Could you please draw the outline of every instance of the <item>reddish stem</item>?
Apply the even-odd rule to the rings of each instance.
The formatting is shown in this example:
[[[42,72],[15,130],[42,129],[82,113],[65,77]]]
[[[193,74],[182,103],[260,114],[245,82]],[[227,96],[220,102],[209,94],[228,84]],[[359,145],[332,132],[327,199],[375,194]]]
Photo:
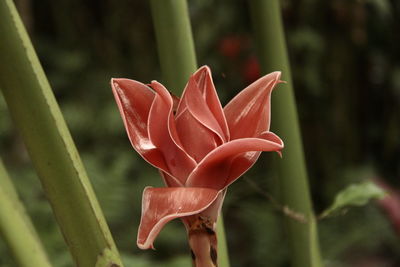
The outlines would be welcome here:
[[[188,235],[189,243],[191,250],[191,254],[193,261],[193,267],[217,267],[217,247],[216,224],[215,222],[211,221],[209,217],[199,215],[186,219],[186,223],[188,230]]]

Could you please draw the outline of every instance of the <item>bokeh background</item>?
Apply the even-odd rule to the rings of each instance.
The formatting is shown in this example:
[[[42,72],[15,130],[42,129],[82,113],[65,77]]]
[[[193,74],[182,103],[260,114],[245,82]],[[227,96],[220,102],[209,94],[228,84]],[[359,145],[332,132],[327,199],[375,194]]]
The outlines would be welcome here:
[[[283,0],[282,7],[300,121],[315,211],[319,213],[331,203],[336,193],[347,185],[369,179],[375,179],[391,187],[394,197],[400,191],[400,2],[395,0],[332,0],[328,1],[306,0]],[[141,192],[146,185],[162,186],[158,172],[142,160],[130,146],[109,85],[110,77],[125,77],[147,82],[154,79],[162,81],[148,1],[79,0],[15,0],[81,155],[126,266],[190,266],[185,230],[179,221],[172,222],[162,231],[155,244],[157,251],[140,251],[136,246],[136,233],[140,218]],[[269,198],[273,197],[279,203],[278,178],[275,167],[276,155],[264,154],[252,170],[230,187],[223,209],[232,266],[289,266],[289,251],[281,213]],[[247,1],[190,0],[189,5],[196,50],[199,64],[211,66],[218,92],[224,104],[239,91],[260,76]],[[387,210],[388,204],[374,202],[364,207],[353,208],[344,213],[319,221],[319,232],[323,256],[328,266],[383,267],[400,266],[400,222]],[[17,130],[10,119],[4,99],[0,95],[0,153],[55,267],[74,266]],[[4,243],[0,238],[0,267],[16,266]],[[388,205],[396,205],[396,198],[391,198]],[[285,90],[285,85],[279,85],[278,90]]]

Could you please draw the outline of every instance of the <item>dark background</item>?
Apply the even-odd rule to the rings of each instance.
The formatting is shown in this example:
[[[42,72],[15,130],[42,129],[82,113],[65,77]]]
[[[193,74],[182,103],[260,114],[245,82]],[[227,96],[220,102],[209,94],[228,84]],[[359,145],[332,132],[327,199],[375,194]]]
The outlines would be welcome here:
[[[184,229],[179,221],[170,223],[161,233],[155,243],[157,251],[140,251],[136,246],[136,233],[140,217],[141,193],[145,185],[162,186],[158,172],[147,164],[131,148],[109,86],[110,77],[124,77],[146,82],[156,79],[162,81],[148,1],[17,0],[17,5],[81,155],[126,266],[189,266],[190,262]],[[347,185],[369,179],[377,179],[398,190],[400,185],[400,115],[399,111],[400,97],[400,2],[387,0],[335,0],[327,1],[305,0],[282,0],[283,13],[299,114],[315,210],[318,214],[331,203],[336,193]],[[289,266],[289,251],[281,214],[266,196],[278,198],[276,187],[279,178],[276,174],[273,156],[265,154],[251,171],[230,187],[223,210],[232,266]],[[247,5],[246,1],[192,0],[189,4],[198,62],[211,67],[217,89],[223,104],[260,75]],[[327,266],[391,267],[400,266],[400,236],[393,226],[399,227],[378,203],[374,202],[364,207],[359,207],[319,222],[320,242]],[[4,100],[0,96],[0,144],[1,154],[55,267],[72,266],[72,262],[18,132],[12,124]],[[0,239],[0,267],[16,266],[4,243]],[[286,90],[281,84],[277,90]]]

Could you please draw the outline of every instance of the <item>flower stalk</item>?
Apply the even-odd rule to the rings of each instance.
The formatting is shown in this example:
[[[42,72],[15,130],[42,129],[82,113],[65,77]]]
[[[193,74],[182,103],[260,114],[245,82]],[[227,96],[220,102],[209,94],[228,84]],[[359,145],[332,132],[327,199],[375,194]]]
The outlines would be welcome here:
[[[167,88],[177,95],[181,95],[183,89],[189,77],[198,68],[196,57],[187,3],[186,0],[150,0],[153,21],[157,40],[159,57],[162,71],[163,79]],[[229,267],[229,258],[222,216],[221,214],[216,226],[219,245],[218,254],[218,262],[220,267]]]
[[[187,230],[188,232],[188,236],[189,244],[191,248],[191,254],[194,266],[203,267],[217,267],[217,245],[216,226],[215,222],[204,216],[199,215],[195,215],[190,218],[190,223]]]
[[[322,266],[319,247],[316,220],[313,212],[302,145],[294,94],[282,23],[279,0],[264,1],[264,0],[249,1],[256,40],[258,44],[259,56],[262,69],[265,74],[273,70],[281,70],[283,75],[283,80],[288,81],[285,90],[278,90],[274,95],[274,104],[272,108],[273,120],[273,127],[285,142],[285,156],[279,161],[280,183],[283,204],[293,211],[304,215],[306,219],[306,224],[287,217],[286,222],[289,235],[292,254],[292,266],[297,267],[317,267]]]
[[[6,242],[11,252],[14,256],[15,261],[22,267],[38,266],[49,267],[51,266],[45,251],[30,219],[26,212],[24,207],[20,200],[8,174],[1,160],[0,161],[0,236],[2,236]]]
[[[57,221],[77,266],[122,266],[117,250],[93,190],[58,105],[26,31],[12,0],[0,1],[0,35],[2,39],[0,43],[0,57],[3,61],[0,65],[0,86],[14,122],[19,130],[28,150],[29,154],[53,209]]]

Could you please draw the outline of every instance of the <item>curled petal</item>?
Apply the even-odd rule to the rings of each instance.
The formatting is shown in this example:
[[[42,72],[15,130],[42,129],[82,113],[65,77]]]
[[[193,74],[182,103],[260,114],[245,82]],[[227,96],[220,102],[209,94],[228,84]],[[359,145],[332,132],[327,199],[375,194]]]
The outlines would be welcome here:
[[[149,150],[154,149],[154,145],[150,141],[147,130],[147,124],[150,108],[155,96],[154,92],[147,86],[137,81],[126,79],[112,79],[111,82],[112,90],[125,126],[127,133],[132,145],[141,155],[145,153]]]
[[[160,83],[153,81],[150,86],[157,92],[149,113],[148,124],[148,133],[150,141],[162,152],[167,168],[162,170],[177,178],[184,184],[189,174],[195,166],[195,161],[183,150],[181,142],[177,134],[175,122],[173,118],[173,101],[171,96],[167,90]]]
[[[207,66],[203,66],[195,73],[191,76],[187,85],[183,93],[183,95],[177,111],[177,115],[181,114],[185,109],[189,109],[190,113],[205,127],[209,129],[219,136],[222,142],[229,140],[229,132],[225,116],[212,80],[211,71]]]
[[[209,207],[218,197],[221,193],[216,190],[205,188],[172,187],[166,188],[156,188],[146,187],[143,193],[142,206],[142,214],[138,232],[137,242],[138,248],[145,249],[153,248],[153,243],[156,237],[166,223],[174,219],[192,215],[200,213]]]
[[[283,142],[276,135],[266,131],[257,138],[245,138],[233,140],[218,147],[207,155],[196,167],[187,179],[186,186],[193,187],[204,187],[219,190],[223,189],[233,182],[251,167],[255,163],[260,153],[257,151],[275,151],[279,152],[283,147]]]
[[[161,170],[159,170],[159,172],[164,182],[167,187],[179,187],[184,186],[180,180],[173,176]]]
[[[176,96],[172,93],[170,92],[172,100],[173,100],[173,114],[175,115],[177,111],[178,106],[180,101],[180,98]]]
[[[253,137],[257,136],[263,132],[268,131],[270,126],[270,101],[271,93],[276,84],[280,82],[280,72],[273,72],[257,80],[242,91],[224,107],[224,111],[229,128],[232,140],[240,138]]]
[[[179,141],[174,126],[170,132],[168,125],[169,121],[167,120],[169,115],[172,111],[172,99],[166,99],[165,95],[160,96],[153,91],[150,87],[136,81],[127,79],[112,79],[111,84],[113,93],[123,120],[128,136],[133,147],[143,158],[154,166],[170,174],[168,177],[175,177],[179,178],[180,185],[183,185],[188,175],[195,165],[194,160],[188,158],[187,154],[181,151],[174,142],[170,138],[175,137]],[[157,130],[149,125],[149,121],[157,120],[158,117],[153,114],[162,111],[165,118],[152,124],[158,126]],[[174,153],[177,158],[173,158],[168,152]],[[176,178],[169,183],[176,184]],[[154,131],[149,131],[150,127]],[[152,117],[149,113],[153,113]]]
[[[190,112],[186,108],[176,119],[176,125],[179,136],[183,146],[186,152],[197,162],[201,161],[207,154],[221,144],[220,138],[213,132],[209,129],[203,126],[200,122],[196,120]]]
[[[268,140],[272,142],[277,144],[282,147],[283,150],[284,144],[281,138],[274,133],[269,131],[265,131],[267,132],[263,132],[259,137],[263,139]],[[281,150],[276,150],[280,157],[282,157]]]
[[[111,82],[112,90],[127,132],[130,141],[133,147],[146,161],[159,168],[164,169],[168,169],[161,151],[158,150],[150,140],[147,129],[148,125],[148,120],[150,109],[155,97],[155,94],[153,90],[147,86],[137,81],[126,79],[112,79]]]

